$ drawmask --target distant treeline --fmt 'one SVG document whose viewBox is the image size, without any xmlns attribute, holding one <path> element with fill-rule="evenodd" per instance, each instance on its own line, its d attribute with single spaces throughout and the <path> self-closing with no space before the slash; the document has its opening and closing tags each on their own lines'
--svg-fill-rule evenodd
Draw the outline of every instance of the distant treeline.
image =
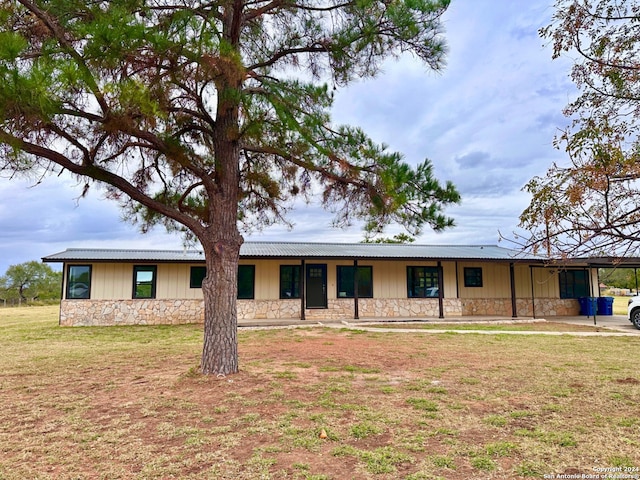
<svg viewBox="0 0 640 480">
<path fill-rule="evenodd" d="M 56 272 L 49 265 L 36 261 L 30 261 L 16 265 L 11 265 L 0 279 L 0 306 L 18 306 L 28 304 L 48 304 L 58 302 L 61 297 L 62 272 Z"/>
</svg>

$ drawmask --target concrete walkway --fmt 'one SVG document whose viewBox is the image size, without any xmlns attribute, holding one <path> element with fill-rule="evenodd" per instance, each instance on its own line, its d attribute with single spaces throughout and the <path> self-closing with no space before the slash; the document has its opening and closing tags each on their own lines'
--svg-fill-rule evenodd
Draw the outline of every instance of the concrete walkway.
<svg viewBox="0 0 640 480">
<path fill-rule="evenodd" d="M 588 336 L 640 336 L 640 330 L 636 329 L 623 314 L 610 316 L 596 316 L 594 325 L 594 317 L 579 316 L 571 317 L 553 317 L 541 318 L 521 317 L 517 318 L 505 317 L 461 317 L 441 319 L 435 318 L 416 319 L 412 318 L 400 319 L 369 318 L 356 320 L 309 320 L 305 321 L 297 319 L 265 320 L 238 320 L 239 328 L 295 328 L 314 327 L 343 328 L 379 332 L 416 332 L 430 334 L 453 332 L 462 334 L 471 333 L 477 334 L 550 335 L 554 336 L 563 335 Z M 580 325 L 594 327 L 594 331 L 573 331 L 569 328 L 565 331 L 508 330 L 508 325 L 517 325 L 539 322 L 564 323 L 568 325 Z M 458 324 L 504 325 L 504 330 L 464 330 L 446 327 Z M 443 327 L 424 329 L 419 327 L 424 324 Z M 394 328 L 384 328 L 384 325 L 394 324 Z"/>
</svg>

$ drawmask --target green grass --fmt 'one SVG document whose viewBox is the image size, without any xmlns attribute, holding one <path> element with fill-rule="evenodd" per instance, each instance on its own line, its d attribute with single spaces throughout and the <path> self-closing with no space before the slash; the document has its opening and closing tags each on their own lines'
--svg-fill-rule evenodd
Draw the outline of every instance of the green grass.
<svg viewBox="0 0 640 480">
<path fill-rule="evenodd" d="M 434 412 L 438 411 L 438 404 L 431 400 L 424 398 L 407 398 L 407 403 L 417 409 L 429 412 Z"/>
<path fill-rule="evenodd" d="M 97 327 L 59 328 L 56 307 L 0 308 L 0 479 L 211 479 L 333 480 L 346 478 L 393 480 L 516 478 L 535 478 L 566 472 L 593 474 L 592 467 L 640 467 L 640 375 L 631 354 L 640 349 L 640 337 L 429 335 L 402 332 L 352 334 L 350 330 L 316 329 L 239 331 L 241 373 L 223 378 L 203 377 L 197 372 L 202 340 L 202 326 Z"/>
</svg>

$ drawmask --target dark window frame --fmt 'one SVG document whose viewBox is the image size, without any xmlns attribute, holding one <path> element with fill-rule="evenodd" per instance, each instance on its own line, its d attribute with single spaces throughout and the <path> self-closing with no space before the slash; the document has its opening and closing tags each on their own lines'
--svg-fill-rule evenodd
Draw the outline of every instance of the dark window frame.
<svg viewBox="0 0 640 480">
<path fill-rule="evenodd" d="M 353 289 L 354 285 L 354 265 L 338 265 L 336 268 L 336 294 L 337 298 L 354 298 L 354 293 Z M 358 298 L 373 298 L 373 266 L 364 266 L 358 265 L 358 272 L 368 271 L 370 280 L 369 284 L 359 282 L 362 276 L 359 277 L 358 290 Z M 365 287 L 369 291 L 362 291 Z M 346 283 L 346 285 L 343 285 L 343 278 Z"/>
<path fill-rule="evenodd" d="M 75 264 L 73 265 L 67 265 L 66 280 L 65 299 L 78 300 L 91 299 L 92 268 L 92 264 Z M 82 282 L 78 281 L 72 282 L 71 277 L 71 270 L 77 268 L 88 268 L 88 282 Z M 75 285 L 81 285 L 85 286 L 80 290 L 86 291 L 86 295 L 72 295 L 72 288 L 74 292 L 79 288 Z"/>
<path fill-rule="evenodd" d="M 255 299 L 255 265 L 238 265 L 237 284 L 237 299 L 250 300 Z M 241 270 L 250 270 L 251 272 L 250 286 L 251 292 L 247 295 L 245 297 L 243 292 L 241 292 L 241 287 L 240 282 L 242 277 Z M 240 294 L 243 293 L 243 296 Z"/>
<path fill-rule="evenodd" d="M 133 265 L 133 278 L 132 299 L 156 299 L 157 275 L 157 265 Z M 150 291 L 148 295 L 139 294 L 138 287 L 142 285 L 143 282 L 138 282 L 138 273 L 142 273 L 144 272 L 148 272 L 152 273 L 151 283 L 150 287 Z"/>
<path fill-rule="evenodd" d="M 437 266 L 411 266 L 407 266 L 407 298 L 438 298 L 439 284 L 439 270 Z M 422 275 L 416 274 L 420 271 L 422 271 Z M 417 282 L 421 279 L 425 280 L 422 282 Z M 425 283 L 422 285 L 418 285 L 418 283 Z M 432 294 L 428 294 L 428 293 L 436 292 Z"/>
<path fill-rule="evenodd" d="M 483 287 L 483 276 L 482 267 L 464 267 L 463 271 L 464 281 L 464 286 L 471 288 L 478 288 Z"/>
<path fill-rule="evenodd" d="M 202 288 L 202 283 L 206 275 L 206 266 L 190 266 L 190 288 Z"/>
<path fill-rule="evenodd" d="M 559 291 L 559 295 L 561 299 L 576 299 L 590 296 L 589 291 L 589 275 L 587 270 L 579 269 L 568 269 L 558 271 Z M 578 280 L 579 275 L 583 277 L 582 279 Z"/>
<path fill-rule="evenodd" d="M 290 265 L 292 264 L 284 265 L 280 265 L 279 290 L 279 299 L 301 299 L 301 279 L 302 269 L 301 265 Z M 286 295 L 287 290 L 292 293 L 290 295 Z M 289 269 L 291 273 L 284 273 Z"/>
</svg>

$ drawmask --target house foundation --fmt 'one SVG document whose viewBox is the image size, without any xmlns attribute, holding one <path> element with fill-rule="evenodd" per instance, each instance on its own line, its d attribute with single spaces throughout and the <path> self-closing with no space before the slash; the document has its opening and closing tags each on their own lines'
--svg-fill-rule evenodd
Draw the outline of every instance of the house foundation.
<svg viewBox="0 0 640 480">
<path fill-rule="evenodd" d="M 120 300 L 62 300 L 60 311 L 60 325 L 67 326 L 162 325 L 204 323 L 204 305 L 202 300 L 182 299 Z M 406 299 L 358 299 L 358 309 L 360 318 L 439 318 L 439 302 L 437 298 Z M 301 319 L 301 303 L 299 299 L 286 300 L 237 300 L 238 320 Z M 513 315 L 511 299 L 445 299 L 443 301 L 444 317 L 484 316 L 509 317 Z M 304 310 L 306 319 L 311 321 L 332 320 L 349 320 L 354 318 L 355 304 L 353 299 L 331 299 L 326 308 Z M 535 299 L 535 317 L 579 315 L 578 300 L 548 299 Z M 517 316 L 534 316 L 534 306 L 530 299 L 517 299 Z"/>
</svg>

